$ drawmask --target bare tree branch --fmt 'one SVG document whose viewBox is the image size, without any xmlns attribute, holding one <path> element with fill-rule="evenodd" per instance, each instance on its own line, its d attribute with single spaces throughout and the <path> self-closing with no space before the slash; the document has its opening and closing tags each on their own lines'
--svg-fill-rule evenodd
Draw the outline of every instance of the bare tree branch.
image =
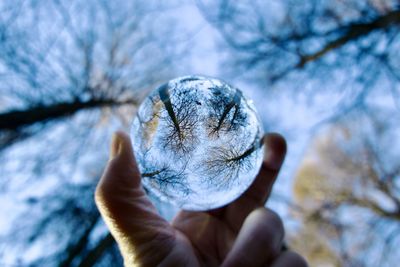
<svg viewBox="0 0 400 267">
<path fill-rule="evenodd" d="M 59 103 L 47 106 L 38 106 L 23 110 L 17 110 L 0 113 L 0 130 L 16 130 L 21 127 L 28 126 L 35 123 L 59 119 L 64 117 L 73 115 L 81 110 L 97 108 L 127 105 L 137 105 L 137 100 L 132 100 L 120 101 L 112 99 L 102 99 L 96 100 L 82 101 L 78 100 L 74 102 L 64 103 Z"/>
</svg>

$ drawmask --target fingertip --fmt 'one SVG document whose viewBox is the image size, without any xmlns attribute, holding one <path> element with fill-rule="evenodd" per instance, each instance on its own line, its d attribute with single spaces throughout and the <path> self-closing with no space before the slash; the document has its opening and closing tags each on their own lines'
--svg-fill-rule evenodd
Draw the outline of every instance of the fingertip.
<svg viewBox="0 0 400 267">
<path fill-rule="evenodd" d="M 123 158 L 127 158 L 127 160 L 134 160 L 133 149 L 130 137 L 128 134 L 120 130 L 114 133 L 112 139 L 112 145 L 110 155 L 110 159 L 112 159 L 118 156 L 122 157 Z"/>
<path fill-rule="evenodd" d="M 102 199 L 106 196 L 118 192 L 126 192 L 125 188 L 136 188 L 140 187 L 141 176 L 134 157 L 131 141 L 129 135 L 122 131 L 118 131 L 113 134 L 111 143 L 110 154 L 110 158 L 102 176 L 96 188 L 95 197 L 96 200 Z"/>
<path fill-rule="evenodd" d="M 110 157 L 108 165 L 114 169 L 119 170 L 117 169 L 124 170 L 129 170 L 135 174 L 136 176 L 140 175 L 135 158 L 131 140 L 128 134 L 122 131 L 116 131 L 113 135 L 110 153 Z"/>
<path fill-rule="evenodd" d="M 130 143 L 130 137 L 127 133 L 122 130 L 118 130 L 114 132 L 113 136 L 115 136 L 119 138 L 124 141 L 129 141 Z"/>
<path fill-rule="evenodd" d="M 278 133 L 269 133 L 263 137 L 264 141 L 264 151 L 265 149 L 264 156 L 264 164 L 269 168 L 273 170 L 279 170 L 281 166 L 283 163 L 287 150 L 287 145 L 286 141 L 284 137 Z"/>
<path fill-rule="evenodd" d="M 259 207 L 251 212 L 244 221 L 237 236 L 232 248 L 228 254 L 222 266 L 260 266 L 265 262 L 270 262 L 276 258 L 279 254 L 284 234 L 283 224 L 281 218 L 274 212 L 263 207 Z"/>
<path fill-rule="evenodd" d="M 274 211 L 270 209 L 263 207 L 259 207 L 251 212 L 248 216 L 245 221 L 251 222 L 254 224 L 260 225 L 258 233 L 262 235 L 266 236 L 267 243 L 272 246 L 271 250 L 280 248 L 285 234 L 284 224 L 281 217 Z"/>
</svg>

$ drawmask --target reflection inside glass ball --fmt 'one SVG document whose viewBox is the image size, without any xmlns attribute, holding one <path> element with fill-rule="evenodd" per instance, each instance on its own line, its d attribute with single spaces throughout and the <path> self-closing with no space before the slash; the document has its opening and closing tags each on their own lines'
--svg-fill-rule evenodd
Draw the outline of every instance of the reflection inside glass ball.
<svg viewBox="0 0 400 267">
<path fill-rule="evenodd" d="M 188 76 L 172 80 L 150 93 L 140 106 L 132 127 L 131 135 L 136 158 L 142 177 L 142 183 L 149 192 L 161 199 L 187 210 L 205 210 L 220 207 L 232 201 L 241 195 L 250 185 L 254 179 L 262 163 L 263 154 L 262 133 L 261 123 L 252 102 L 246 99 L 240 90 L 233 87 L 218 79 L 195 76 Z"/>
</svg>

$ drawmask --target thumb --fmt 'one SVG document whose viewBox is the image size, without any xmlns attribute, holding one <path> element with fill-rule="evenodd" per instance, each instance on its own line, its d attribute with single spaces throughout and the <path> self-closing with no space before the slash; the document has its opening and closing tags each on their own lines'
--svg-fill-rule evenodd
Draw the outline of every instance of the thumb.
<svg viewBox="0 0 400 267">
<path fill-rule="evenodd" d="M 130 265 L 138 261 L 142 263 L 149 259 L 156 260 L 158 254 L 161 258 L 164 253 L 168 254 L 174 240 L 172 227 L 157 212 L 155 208 L 147 197 L 141 185 L 140 178 L 140 173 L 136 164 L 130 139 L 128 135 L 122 132 L 116 132 L 113 137 L 111 147 L 110 159 L 102 177 L 96 189 L 95 196 L 96 204 L 104 220 L 118 244 L 126 262 L 126 265 Z"/>
</svg>

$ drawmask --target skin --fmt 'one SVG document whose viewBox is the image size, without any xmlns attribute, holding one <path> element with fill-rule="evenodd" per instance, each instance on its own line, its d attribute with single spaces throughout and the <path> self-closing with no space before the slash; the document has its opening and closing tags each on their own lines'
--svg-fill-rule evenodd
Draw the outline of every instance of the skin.
<svg viewBox="0 0 400 267">
<path fill-rule="evenodd" d="M 294 252 L 282 250 L 284 231 L 282 220 L 276 213 L 269 209 L 264 207 L 285 156 L 286 150 L 286 144 L 283 138 L 277 134 L 270 134 L 265 136 L 266 155 L 261 170 L 250 188 L 239 198 L 226 206 L 213 210 L 201 212 L 180 211 L 171 223 L 163 219 L 147 197 L 141 185 L 141 179 L 134 156 L 129 136 L 123 132 L 115 132 L 111 147 L 110 159 L 96 190 L 95 197 L 96 203 L 103 218 L 119 246 L 126 266 L 221 266 L 225 267 L 244 266 L 307 267 L 305 260 L 299 255 Z"/>
</svg>

